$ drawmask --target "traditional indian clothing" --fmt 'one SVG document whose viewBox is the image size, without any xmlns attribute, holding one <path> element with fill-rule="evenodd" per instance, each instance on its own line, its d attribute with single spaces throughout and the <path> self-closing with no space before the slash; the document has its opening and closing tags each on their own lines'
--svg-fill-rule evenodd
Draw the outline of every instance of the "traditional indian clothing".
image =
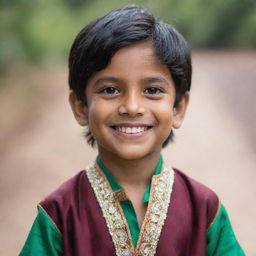
<svg viewBox="0 0 256 256">
<path fill-rule="evenodd" d="M 219 200 L 215 193 L 208 188 L 190 178 L 182 172 L 164 165 L 161 157 L 157 165 L 143 197 L 143 202 L 148 204 L 143 224 L 140 228 L 133 205 L 123 189 L 98 157 L 95 162 L 66 182 L 55 191 L 44 199 L 38 206 L 38 213 L 20 256 L 36 255 L 41 256 L 51 255 L 78 256 L 102 255 L 107 256 L 113 255 L 122 256 L 164 256 L 168 255 L 175 256 L 213 256 L 241 256 L 245 255 L 238 243 L 233 232 L 226 210 Z"/>
</svg>

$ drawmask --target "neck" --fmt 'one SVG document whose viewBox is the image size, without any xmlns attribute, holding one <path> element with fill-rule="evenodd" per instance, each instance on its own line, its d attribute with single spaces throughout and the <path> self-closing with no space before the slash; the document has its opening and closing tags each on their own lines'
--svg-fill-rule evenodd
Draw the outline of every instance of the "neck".
<svg viewBox="0 0 256 256">
<path fill-rule="evenodd" d="M 148 184 L 151 177 L 156 167 L 160 157 L 160 149 L 159 152 L 155 152 L 144 157 L 139 159 L 132 159 L 132 160 L 120 158 L 116 156 L 114 158 L 108 154 L 99 151 L 99 156 L 102 161 L 104 165 L 111 173 L 121 186 L 126 187 L 140 187 L 144 189 Z"/>
</svg>

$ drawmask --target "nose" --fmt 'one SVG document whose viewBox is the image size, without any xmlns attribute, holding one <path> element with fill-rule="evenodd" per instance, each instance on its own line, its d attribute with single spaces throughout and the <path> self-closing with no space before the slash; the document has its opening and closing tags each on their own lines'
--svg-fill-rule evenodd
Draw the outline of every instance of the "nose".
<svg viewBox="0 0 256 256">
<path fill-rule="evenodd" d="M 135 92 L 134 92 L 124 95 L 124 96 L 118 110 L 120 115 L 125 115 L 133 117 L 139 116 L 144 114 L 145 112 L 145 105 L 144 107 L 142 96 Z"/>
</svg>

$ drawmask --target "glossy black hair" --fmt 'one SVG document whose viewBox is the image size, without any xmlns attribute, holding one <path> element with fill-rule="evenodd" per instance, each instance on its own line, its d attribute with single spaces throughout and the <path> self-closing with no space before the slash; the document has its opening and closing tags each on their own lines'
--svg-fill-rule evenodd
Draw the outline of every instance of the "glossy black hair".
<svg viewBox="0 0 256 256">
<path fill-rule="evenodd" d="M 130 5 L 122 8 L 116 9 L 98 18 L 87 25 L 81 30 L 75 39 L 70 51 L 69 62 L 69 85 L 71 90 L 76 94 L 77 98 L 87 104 L 85 90 L 88 79 L 95 73 L 105 68 L 108 64 L 115 53 L 121 48 L 143 41 L 147 41 L 151 42 L 156 51 L 156 55 L 163 64 L 167 65 L 175 84 L 176 95 L 174 107 L 178 105 L 185 93 L 189 91 L 191 86 L 191 77 L 192 69 L 189 45 L 180 33 L 170 25 L 161 21 L 156 18 L 143 7 L 135 5 Z M 95 143 L 95 140 L 89 130 L 86 134 L 87 141 L 92 147 Z M 173 138 L 174 135 L 172 131 L 163 144 L 164 148 Z"/>
</svg>

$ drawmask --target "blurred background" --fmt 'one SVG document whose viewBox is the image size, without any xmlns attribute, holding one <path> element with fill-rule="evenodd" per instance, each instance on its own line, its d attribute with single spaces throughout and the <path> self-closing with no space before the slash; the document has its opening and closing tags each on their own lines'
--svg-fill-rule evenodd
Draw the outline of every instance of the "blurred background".
<svg viewBox="0 0 256 256">
<path fill-rule="evenodd" d="M 164 151 L 165 160 L 211 188 L 216 192 L 227 209 L 236 235 L 247 255 L 256 255 L 255 239 L 256 235 L 255 219 L 256 215 L 255 199 L 256 195 L 256 84 L 256 0 L 227 0 L 223 1 L 197 0 L 156 0 L 141 1 L 113 0 L 107 1 L 91 0 L 0 0 L 0 161 L 0 239 L 2 243 L 0 255 L 18 255 L 36 215 L 36 205 L 45 196 L 63 182 L 83 168 L 95 158 L 96 152 L 88 147 L 82 136 L 82 130 L 75 122 L 68 104 L 68 75 L 67 62 L 69 49 L 76 35 L 83 26 L 98 16 L 115 8 L 130 4 L 138 4 L 146 6 L 156 15 L 175 26 L 191 44 L 193 63 L 193 79 L 190 106 L 182 129 L 176 132 L 176 141 Z"/>
</svg>

